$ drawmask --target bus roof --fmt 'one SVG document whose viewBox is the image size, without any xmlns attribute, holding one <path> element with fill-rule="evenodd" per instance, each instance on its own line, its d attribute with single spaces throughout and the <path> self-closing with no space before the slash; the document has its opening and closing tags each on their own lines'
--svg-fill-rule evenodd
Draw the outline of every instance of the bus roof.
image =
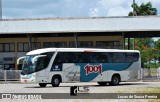
<svg viewBox="0 0 160 102">
<path fill-rule="evenodd" d="M 28 52 L 27 55 L 32 55 L 39 54 L 47 52 L 56 52 L 54 51 L 63 52 L 135 52 L 139 53 L 139 51 L 137 50 L 127 50 L 113 49 L 105 49 L 91 48 L 42 48 L 44 49 L 39 49 Z"/>
</svg>

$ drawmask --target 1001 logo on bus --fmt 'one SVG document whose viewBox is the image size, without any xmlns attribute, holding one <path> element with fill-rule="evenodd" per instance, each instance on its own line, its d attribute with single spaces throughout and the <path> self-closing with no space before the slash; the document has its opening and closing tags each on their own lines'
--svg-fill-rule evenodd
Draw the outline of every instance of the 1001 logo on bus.
<svg viewBox="0 0 160 102">
<path fill-rule="evenodd" d="M 90 73 L 97 73 L 101 74 L 102 72 L 102 64 L 98 65 L 91 65 L 87 64 L 84 68 L 86 71 L 86 75 L 88 75 Z"/>
</svg>

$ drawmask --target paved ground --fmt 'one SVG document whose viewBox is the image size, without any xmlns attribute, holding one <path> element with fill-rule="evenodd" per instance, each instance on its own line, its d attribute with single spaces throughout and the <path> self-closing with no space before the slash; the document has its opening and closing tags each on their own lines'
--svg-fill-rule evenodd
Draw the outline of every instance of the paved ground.
<svg viewBox="0 0 160 102">
<path fill-rule="evenodd" d="M 108 86 L 110 85 L 104 86 L 100 86 L 96 83 L 64 83 L 59 86 L 60 87 L 53 87 L 50 85 L 48 85 L 44 88 L 39 87 L 39 85 L 37 84 L 20 84 L 14 83 L 12 84 L 8 83 L 4 84 L 0 84 L 0 93 L 70 93 L 70 87 L 73 86 L 88 86 L 90 91 L 88 92 L 91 93 L 160 93 L 160 82 L 124 82 L 117 86 Z M 108 101 L 122 101 L 129 102 L 126 100 L 111 100 L 109 99 Z M 74 100 L 66 100 L 69 101 L 82 101 L 81 100 L 76 100 L 78 99 Z M 96 101 L 94 100 L 84 100 L 87 101 Z M 63 101 L 63 98 L 62 100 L 58 100 L 58 102 Z M 144 100 L 145 101 L 153 101 L 151 100 Z M 133 100 L 131 101 L 135 101 L 137 100 Z M 139 100 L 139 101 L 143 101 L 143 100 Z M 156 100 L 157 102 L 160 100 Z M 13 100 L 16 101 L 18 100 Z"/>
<path fill-rule="evenodd" d="M 134 88 L 138 90 L 140 88 L 150 88 L 148 87 L 152 88 L 153 87 L 160 88 L 160 82 L 123 82 L 118 86 L 110 86 L 108 85 L 104 86 L 100 86 L 96 83 L 63 83 L 59 85 L 61 86 L 57 87 L 53 87 L 49 84 L 44 88 L 39 87 L 39 85 L 37 84 L 18 84 L 14 83 L 12 84 L 8 83 L 4 84 L 0 84 L 0 93 L 69 93 L 70 91 L 70 87 L 73 86 L 88 86 L 90 90 L 91 93 L 106 93 L 119 92 L 121 90 L 123 92 L 132 92 Z"/>
</svg>

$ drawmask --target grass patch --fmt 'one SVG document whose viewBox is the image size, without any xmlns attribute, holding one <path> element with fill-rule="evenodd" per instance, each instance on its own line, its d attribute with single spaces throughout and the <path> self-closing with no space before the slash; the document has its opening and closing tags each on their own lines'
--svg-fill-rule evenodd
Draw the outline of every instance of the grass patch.
<svg viewBox="0 0 160 102">
<path fill-rule="evenodd" d="M 137 90 L 135 91 L 138 93 L 160 93 L 160 87 L 147 87 L 145 88 L 140 88 Z"/>
</svg>

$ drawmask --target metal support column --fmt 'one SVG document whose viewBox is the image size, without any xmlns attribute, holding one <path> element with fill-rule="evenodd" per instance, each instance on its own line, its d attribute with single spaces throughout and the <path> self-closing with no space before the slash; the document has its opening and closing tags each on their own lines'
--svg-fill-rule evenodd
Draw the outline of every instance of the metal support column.
<svg viewBox="0 0 160 102">
<path fill-rule="evenodd" d="M 133 51 L 135 48 L 135 38 L 133 38 Z"/>
<path fill-rule="evenodd" d="M 18 51 L 17 47 L 18 49 L 17 45 L 18 47 L 17 43 L 18 44 L 16 40 L 15 45 L 15 60 L 16 58 L 15 65 L 15 69 L 18 70 L 19 70 L 16 62 L 18 59 Z"/>
<path fill-rule="evenodd" d="M 124 32 L 122 32 L 122 36 L 123 42 L 122 41 L 123 45 L 123 49 L 125 49 L 125 41 Z"/>
<path fill-rule="evenodd" d="M 31 34 L 27 34 L 29 44 L 29 48 L 31 52 L 32 50 L 32 38 Z"/>
<path fill-rule="evenodd" d="M 78 38 L 77 33 L 74 33 L 75 44 L 75 48 L 78 48 Z"/>
<path fill-rule="evenodd" d="M 128 51 L 130 48 L 130 38 L 128 38 Z"/>
<path fill-rule="evenodd" d="M 135 8 L 135 0 L 133 0 L 133 16 L 136 16 L 137 14 Z M 133 51 L 135 48 L 135 38 L 133 38 Z"/>
</svg>

